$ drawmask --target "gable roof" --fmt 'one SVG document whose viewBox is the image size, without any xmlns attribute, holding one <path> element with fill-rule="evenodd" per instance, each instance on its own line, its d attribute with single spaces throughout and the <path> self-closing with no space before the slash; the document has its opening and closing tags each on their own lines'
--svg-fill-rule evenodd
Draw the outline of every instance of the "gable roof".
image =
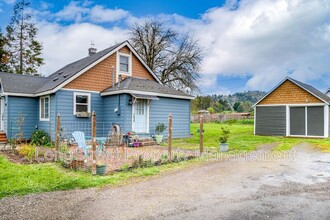
<svg viewBox="0 0 330 220">
<path fill-rule="evenodd" d="M 257 105 L 269 95 L 275 90 L 282 85 L 285 81 L 289 81 L 293 83 L 304 90 L 322 101 L 327 104 L 330 104 L 330 97 L 326 95 L 320 91 L 313 87 L 307 84 L 301 82 L 292 78 L 288 77 L 287 77 L 283 80 L 275 87 L 262 98 L 256 103 L 251 107 L 253 107 Z"/>
<path fill-rule="evenodd" d="M 115 45 L 98 52 L 92 55 L 71 63 L 63 67 L 47 77 L 41 77 L 29 76 L 17 74 L 8 74 L 14 76 L 10 76 L 12 81 L 8 85 L 8 80 L 4 79 L 5 88 L 13 87 L 9 90 L 4 90 L 4 92 L 11 93 L 16 93 L 21 95 L 30 96 L 38 96 L 53 93 L 78 77 L 94 66 L 108 57 L 118 50 L 126 46 L 127 46 L 145 67 L 151 75 L 155 78 L 158 83 L 161 83 L 157 76 L 148 67 L 128 41 L 124 41 Z M 1 74 L 0 79 L 2 80 L 3 76 Z M 28 78 L 28 83 L 24 81 Z M 16 86 L 12 86 L 12 85 L 18 85 Z"/>
<path fill-rule="evenodd" d="M 120 94 L 124 93 L 135 94 L 154 95 L 157 96 L 170 97 L 186 99 L 194 99 L 194 96 L 189 95 L 179 90 L 174 89 L 158 83 L 154 81 L 146 79 L 137 78 L 131 77 L 127 77 L 119 83 L 120 82 L 116 83 L 114 87 L 111 87 L 101 92 L 102 97 L 103 96 L 115 94 Z"/>
<path fill-rule="evenodd" d="M 65 82 L 73 76 L 83 70 L 87 67 L 103 57 L 114 50 L 122 44 L 125 42 L 123 42 L 103 50 L 79 60 L 71 63 L 58 70 L 54 73 L 47 77 L 49 78 L 48 82 L 36 91 L 38 93 L 44 92 L 55 88 Z"/>
</svg>

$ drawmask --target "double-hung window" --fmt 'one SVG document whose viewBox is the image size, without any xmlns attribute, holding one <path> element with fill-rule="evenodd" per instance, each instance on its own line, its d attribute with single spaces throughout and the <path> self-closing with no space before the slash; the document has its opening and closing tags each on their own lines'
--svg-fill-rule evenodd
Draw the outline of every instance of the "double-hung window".
<svg viewBox="0 0 330 220">
<path fill-rule="evenodd" d="M 131 75 L 132 70 L 132 63 L 131 54 L 122 53 L 118 52 L 118 57 L 117 55 L 118 60 L 117 63 L 118 67 L 117 72 L 118 70 L 119 74 L 127 75 Z"/>
<path fill-rule="evenodd" d="M 39 112 L 40 110 L 40 121 L 49 121 L 50 111 L 50 97 L 48 96 L 44 96 L 46 97 L 41 97 L 40 100 L 40 107 Z"/>
<path fill-rule="evenodd" d="M 77 115 L 77 113 L 90 113 L 90 111 L 91 95 L 88 93 L 74 93 L 74 115 Z"/>
<path fill-rule="evenodd" d="M 130 73 L 129 72 L 129 57 L 124 55 L 120 55 L 120 72 Z"/>
</svg>

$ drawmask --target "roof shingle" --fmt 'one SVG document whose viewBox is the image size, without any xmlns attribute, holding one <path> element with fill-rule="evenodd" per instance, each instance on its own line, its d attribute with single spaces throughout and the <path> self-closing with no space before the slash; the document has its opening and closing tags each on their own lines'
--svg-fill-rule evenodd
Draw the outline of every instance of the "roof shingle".
<svg viewBox="0 0 330 220">
<path fill-rule="evenodd" d="M 174 89 L 158 83 L 154 81 L 146 79 L 136 78 L 132 77 L 128 77 L 123 80 L 120 83 L 116 83 L 114 87 L 111 87 L 103 91 L 102 93 L 127 90 L 134 91 L 150 92 L 178 96 L 183 96 L 189 98 L 193 98 L 193 96 L 187 94 L 179 90 Z"/>
</svg>

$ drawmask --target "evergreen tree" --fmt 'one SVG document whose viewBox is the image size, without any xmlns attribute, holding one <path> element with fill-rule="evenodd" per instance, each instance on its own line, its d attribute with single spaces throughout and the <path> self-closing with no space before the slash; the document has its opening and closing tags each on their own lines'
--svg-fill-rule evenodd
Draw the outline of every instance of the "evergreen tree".
<svg viewBox="0 0 330 220">
<path fill-rule="evenodd" d="M 43 58 L 40 57 L 42 49 L 42 46 L 36 39 L 37 32 L 38 30 L 35 25 L 32 21 L 32 14 L 28 10 L 29 4 L 31 3 L 25 0 L 21 0 L 16 2 L 14 7 L 13 14 L 11 19 L 11 23 L 7 27 L 7 33 L 8 45 L 10 49 L 10 67 L 14 73 L 22 74 L 33 75 L 37 74 L 37 68 L 44 64 L 43 62 Z"/>
<path fill-rule="evenodd" d="M 9 59 L 9 54 L 6 48 L 7 43 L 7 39 L 6 38 L 2 33 L 0 27 L 0 71 L 4 72 L 8 72 L 9 70 L 9 65 L 8 67 Z"/>
</svg>

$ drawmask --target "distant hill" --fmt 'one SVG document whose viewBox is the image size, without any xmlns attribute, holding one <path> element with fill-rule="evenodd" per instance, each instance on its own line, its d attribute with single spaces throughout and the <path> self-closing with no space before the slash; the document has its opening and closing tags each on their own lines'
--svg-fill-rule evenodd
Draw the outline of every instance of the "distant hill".
<svg viewBox="0 0 330 220">
<path fill-rule="evenodd" d="M 219 99 L 226 101 L 227 101 L 232 105 L 236 102 L 245 102 L 247 101 L 251 103 L 252 104 L 256 103 L 259 100 L 266 95 L 266 92 L 262 91 L 248 91 L 244 92 L 241 92 L 230 95 L 218 95 Z"/>
<path fill-rule="evenodd" d="M 207 109 L 211 113 L 219 113 L 227 111 L 242 112 L 252 112 L 253 110 L 252 105 L 265 96 L 266 92 L 260 91 L 247 91 L 245 92 L 241 92 L 229 95 L 216 95 L 218 94 L 203 96 L 198 96 L 192 101 L 191 106 L 191 112 L 195 114 L 200 110 L 204 109 L 205 110 Z"/>
</svg>

